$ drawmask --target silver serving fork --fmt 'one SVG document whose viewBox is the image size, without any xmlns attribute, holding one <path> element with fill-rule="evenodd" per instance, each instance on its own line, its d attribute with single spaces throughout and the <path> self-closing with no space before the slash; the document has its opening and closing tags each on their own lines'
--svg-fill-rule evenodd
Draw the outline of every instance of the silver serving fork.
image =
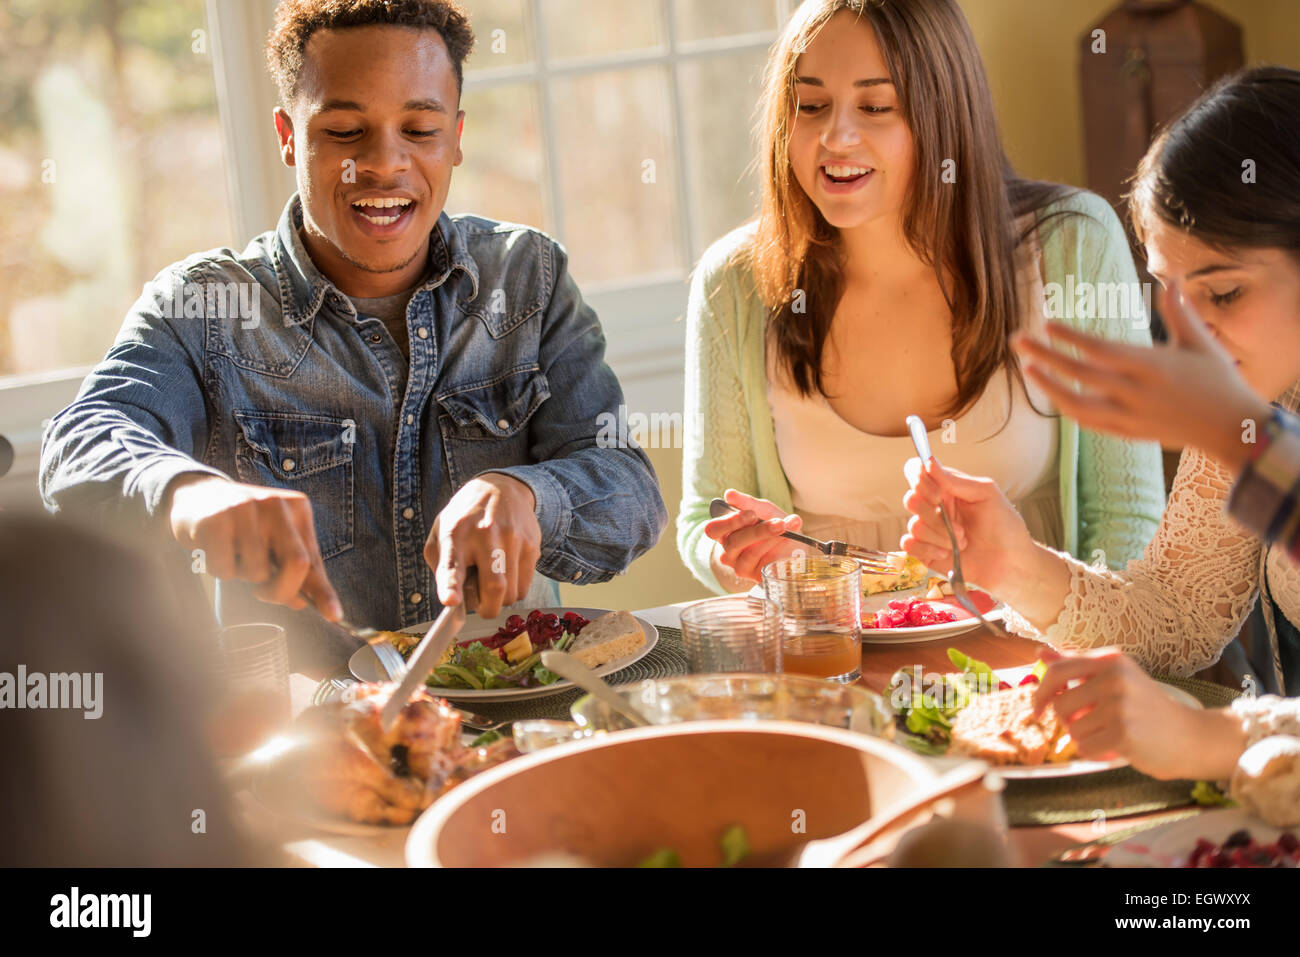
<svg viewBox="0 0 1300 957">
<path fill-rule="evenodd" d="M 983 617 L 969 597 L 962 572 L 959 551 L 956 538 L 946 509 L 940 503 L 939 510 L 950 542 L 953 558 L 953 567 L 950 582 L 957 603 L 973 616 L 990 632 L 998 637 L 1013 637 L 1004 627 Z M 915 415 L 909 415 L 906 420 L 911 438 L 923 465 L 929 459 L 933 457 L 926 428 L 922 419 Z"/>
<path fill-rule="evenodd" d="M 897 566 L 893 565 L 888 554 L 884 552 L 835 540 L 824 541 L 792 531 L 786 531 L 781 536 L 816 549 L 826 556 L 853 558 L 859 562 L 862 571 L 869 574 L 895 574 L 898 570 Z M 714 518 L 720 518 L 735 509 L 722 498 L 714 498 L 710 505 L 710 515 Z"/>
</svg>

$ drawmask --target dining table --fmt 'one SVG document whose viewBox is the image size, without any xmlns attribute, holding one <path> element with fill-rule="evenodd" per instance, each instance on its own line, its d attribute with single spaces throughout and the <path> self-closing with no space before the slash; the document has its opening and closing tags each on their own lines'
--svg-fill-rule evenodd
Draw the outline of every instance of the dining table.
<svg viewBox="0 0 1300 957">
<path fill-rule="evenodd" d="M 404 848 L 408 828 L 392 828 L 390 833 L 375 835 L 350 835 L 324 832 L 267 811 L 248 791 L 238 794 L 249 828 L 263 840 L 279 847 L 285 865 L 315 867 L 405 867 Z M 1019 636 L 999 636 L 979 628 L 938 641 L 862 645 L 862 666 L 859 684 L 883 695 L 893 674 L 900 668 L 919 665 L 928 673 L 954 670 L 946 652 L 952 647 L 997 669 L 1025 667 L 1040 659 L 1042 644 Z M 1097 816 L 1089 820 L 1055 824 L 1009 826 L 1008 843 L 1012 861 L 1021 866 L 1046 865 L 1067 849 L 1103 838 L 1108 834 L 1149 824 L 1171 815 L 1167 809 L 1154 812 L 1116 817 Z M 292 710 L 295 715 L 314 702 L 319 686 L 331 676 L 322 671 L 303 671 L 290 675 Z M 679 628 L 681 610 L 695 602 L 688 601 L 633 611 L 634 615 L 659 628 Z M 1099 849 L 1094 856 L 1104 855 L 1104 849 Z"/>
</svg>

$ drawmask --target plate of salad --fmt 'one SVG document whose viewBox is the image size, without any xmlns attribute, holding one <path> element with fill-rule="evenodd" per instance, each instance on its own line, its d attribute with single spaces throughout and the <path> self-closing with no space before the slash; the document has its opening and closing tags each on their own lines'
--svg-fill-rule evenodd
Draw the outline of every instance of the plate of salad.
<svg viewBox="0 0 1300 957">
<path fill-rule="evenodd" d="M 1055 719 L 1038 726 L 1033 720 L 1028 691 L 1005 697 L 1006 708 L 989 708 L 995 699 L 989 698 L 967 716 L 983 713 L 979 725 L 967 729 L 971 739 L 954 747 L 953 732 L 958 716 L 980 698 L 1037 684 L 1045 670 L 1044 663 L 998 670 L 951 647 L 947 653 L 954 670 L 943 673 L 925 672 L 919 665 L 901 669 L 892 676 L 885 696 L 897 722 L 895 740 L 920 754 L 938 757 L 963 755 L 991 761 L 993 772 L 1005 779 L 1057 778 L 1089 774 L 1126 766 L 1125 760 L 1098 761 L 1080 759 L 1063 722 Z M 1200 703 L 1184 691 L 1162 683 L 1159 690 L 1184 703 L 1200 709 Z M 1006 763 L 999 755 L 1011 747 L 1026 758 Z"/>
<path fill-rule="evenodd" d="M 512 614 L 484 620 L 471 615 L 459 636 L 425 682 L 430 689 L 444 698 L 461 700 L 501 701 L 541 697 L 572 689 L 574 684 L 545 668 L 539 659 L 543 650 L 568 650 L 587 623 L 608 613 L 608 609 L 577 607 L 550 607 L 531 610 L 527 615 Z M 598 676 L 605 677 L 633 664 L 651 651 L 658 641 L 658 631 L 650 622 L 634 616 L 645 636 L 645 643 L 633 652 L 593 669 Z M 349 659 L 349 670 L 361 681 L 387 681 L 370 646 L 362 646 Z M 391 641 L 405 657 L 409 656 L 432 624 L 432 620 L 392 633 Z"/>
</svg>

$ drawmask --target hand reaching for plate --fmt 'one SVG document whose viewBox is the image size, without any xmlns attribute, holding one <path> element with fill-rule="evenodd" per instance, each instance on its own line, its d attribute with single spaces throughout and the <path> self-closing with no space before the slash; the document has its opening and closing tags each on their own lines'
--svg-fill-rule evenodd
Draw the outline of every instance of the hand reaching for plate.
<svg viewBox="0 0 1300 957">
<path fill-rule="evenodd" d="M 1049 664 L 1033 699 L 1039 711 L 1050 703 L 1066 725 L 1081 757 L 1091 760 L 1125 759 L 1136 769 L 1157 779 L 1227 780 L 1247 744 L 1240 720 L 1227 709 L 1199 711 L 1170 698 L 1140 666 L 1118 648 L 1104 648 L 1066 657 L 1047 648 L 1042 658 Z"/>
</svg>

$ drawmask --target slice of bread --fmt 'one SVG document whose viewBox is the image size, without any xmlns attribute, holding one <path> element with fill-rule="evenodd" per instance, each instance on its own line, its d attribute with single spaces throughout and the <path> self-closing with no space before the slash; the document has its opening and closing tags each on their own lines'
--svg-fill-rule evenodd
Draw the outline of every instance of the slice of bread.
<svg viewBox="0 0 1300 957">
<path fill-rule="evenodd" d="M 953 752 L 983 759 L 994 765 L 1041 765 L 1047 759 L 1051 746 L 1065 729 L 1050 704 L 1039 718 L 1033 715 L 1033 697 L 1036 687 L 1031 685 L 979 695 L 957 715 L 952 728 L 951 740 Z"/>
<path fill-rule="evenodd" d="M 632 653 L 645 645 L 646 637 L 641 627 L 629 611 L 621 610 L 608 613 L 591 621 L 584 627 L 568 651 L 590 668 L 595 668 Z"/>
</svg>

